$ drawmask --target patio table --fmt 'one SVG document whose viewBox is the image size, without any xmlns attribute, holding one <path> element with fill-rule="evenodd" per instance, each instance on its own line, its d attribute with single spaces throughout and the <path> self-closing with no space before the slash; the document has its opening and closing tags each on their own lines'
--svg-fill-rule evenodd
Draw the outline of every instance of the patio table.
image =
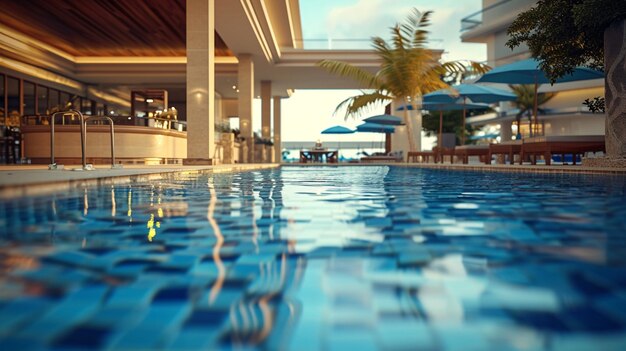
<svg viewBox="0 0 626 351">
<path fill-rule="evenodd" d="M 300 162 L 303 163 L 316 162 L 321 163 L 325 162 L 330 163 L 337 163 L 338 157 L 338 150 L 314 149 L 309 150 L 300 150 Z"/>
</svg>

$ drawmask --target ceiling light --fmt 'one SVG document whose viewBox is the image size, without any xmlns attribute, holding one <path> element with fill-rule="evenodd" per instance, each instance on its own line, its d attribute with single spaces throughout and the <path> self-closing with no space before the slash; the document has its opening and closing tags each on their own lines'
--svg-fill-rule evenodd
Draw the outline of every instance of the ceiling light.
<svg viewBox="0 0 626 351">
<path fill-rule="evenodd" d="M 154 100 L 150 98 L 149 98 L 145 100 L 145 102 L 150 103 L 152 103 Z"/>
</svg>

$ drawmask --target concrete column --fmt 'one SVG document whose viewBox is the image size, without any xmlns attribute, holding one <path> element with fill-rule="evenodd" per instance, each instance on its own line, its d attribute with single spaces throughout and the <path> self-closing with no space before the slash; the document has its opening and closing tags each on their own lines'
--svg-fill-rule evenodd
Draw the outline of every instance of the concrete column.
<svg viewBox="0 0 626 351">
<path fill-rule="evenodd" d="M 240 122 L 240 136 L 245 138 L 244 142 L 247 147 L 247 152 L 244 152 L 242 162 L 245 163 L 253 162 L 254 148 L 254 143 L 252 129 L 253 100 L 254 96 L 254 65 L 250 54 L 242 54 L 238 56 L 239 63 L 238 70 L 238 86 L 239 88 L 238 111 Z"/>
<path fill-rule="evenodd" d="M 422 121 L 421 110 L 416 111 L 412 110 L 406 111 L 407 110 L 398 111 L 397 108 L 404 105 L 403 99 L 396 99 L 392 101 L 391 110 L 391 114 L 403 118 L 405 125 L 395 127 L 395 133 L 392 134 L 391 147 L 391 151 L 402 151 L 405 160 L 410 149 L 408 128 L 413 127 L 411 128 L 414 145 L 417 151 L 421 151 L 421 137 Z M 407 120 L 411 118 L 411 122 Z"/>
<path fill-rule="evenodd" d="M 282 162 L 282 154 L 281 123 L 281 96 L 273 96 L 273 104 L 273 131 L 274 153 L 274 162 L 278 163 Z"/>
<path fill-rule="evenodd" d="M 271 99 L 271 81 L 261 81 L 261 101 L 262 105 L 261 112 L 261 123 L 262 121 L 261 130 L 261 137 L 264 139 L 271 139 Z M 257 160 L 257 162 L 269 163 L 272 157 L 270 154 L 270 147 L 265 145 L 258 145 L 264 149 L 261 155 L 263 155 L 262 160 Z"/>
<path fill-rule="evenodd" d="M 271 138 L 271 100 L 272 99 L 271 92 L 271 81 L 261 81 L 261 91 L 262 113 L 262 138 Z"/>
<path fill-rule="evenodd" d="M 187 0 L 186 11 L 186 45 L 187 53 L 186 82 L 187 100 L 186 104 L 187 116 L 187 157 L 184 161 L 185 164 L 213 164 L 212 160 L 215 150 L 214 123 L 215 115 L 214 100 L 215 88 L 214 62 L 215 32 L 215 0 Z"/>
<path fill-rule="evenodd" d="M 409 111 L 410 118 L 413 118 L 412 124 L 413 128 L 412 130 L 413 132 L 415 151 L 422 151 L 422 137 L 423 121 L 423 117 L 420 109 L 418 108 L 417 110 L 413 110 Z M 418 106 L 422 105 L 421 95 L 419 101 L 414 102 Z"/>
</svg>

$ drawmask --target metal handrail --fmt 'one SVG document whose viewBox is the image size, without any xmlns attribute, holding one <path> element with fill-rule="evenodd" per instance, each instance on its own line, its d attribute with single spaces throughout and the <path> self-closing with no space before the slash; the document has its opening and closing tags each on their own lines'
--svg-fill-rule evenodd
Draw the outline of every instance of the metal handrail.
<svg viewBox="0 0 626 351">
<path fill-rule="evenodd" d="M 114 132 L 114 124 L 113 119 L 107 116 L 90 116 L 85 118 L 85 135 L 87 131 L 86 126 L 88 121 L 93 120 L 105 120 L 109 122 L 110 128 L 110 135 L 111 157 L 111 168 L 121 168 L 122 166 L 121 165 L 117 165 L 115 161 L 115 146 L 114 139 L 115 141 Z"/>
<path fill-rule="evenodd" d="M 55 149 L 54 145 L 55 137 L 55 117 L 57 114 L 70 115 L 77 115 L 80 120 L 81 151 L 82 155 L 82 169 L 84 170 L 91 169 L 87 167 L 85 154 L 86 150 L 86 135 L 85 118 L 80 111 L 73 110 L 68 110 L 64 111 L 59 111 L 52 114 L 50 118 L 50 126 L 51 124 L 50 133 L 50 146 L 51 152 L 50 163 L 48 167 L 49 170 L 55 170 L 60 168 L 55 162 L 54 153 Z"/>
</svg>

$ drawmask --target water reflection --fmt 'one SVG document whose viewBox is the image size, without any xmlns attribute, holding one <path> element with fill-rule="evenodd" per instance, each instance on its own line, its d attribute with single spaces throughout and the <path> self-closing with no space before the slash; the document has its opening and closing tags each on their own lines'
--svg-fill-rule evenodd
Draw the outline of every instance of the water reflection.
<svg viewBox="0 0 626 351">
<path fill-rule="evenodd" d="M 625 303 L 625 178 L 430 171 L 397 167 L 287 168 L 230 174 L 176 174 L 155 181 L 97 187 L 80 187 L 46 197 L 24 198 L 0 202 L 0 321 L 0 343 L 19 350 L 18 341 L 51 349 L 250 348 L 271 349 L 412 349 L 453 350 L 476 344 L 478 349 L 590 349 L 617 350 L 626 343 L 626 315 L 617 307 Z M 62 321 L 54 318 L 56 311 L 64 311 Z M 574 193 L 570 184 L 580 184 Z"/>
</svg>

